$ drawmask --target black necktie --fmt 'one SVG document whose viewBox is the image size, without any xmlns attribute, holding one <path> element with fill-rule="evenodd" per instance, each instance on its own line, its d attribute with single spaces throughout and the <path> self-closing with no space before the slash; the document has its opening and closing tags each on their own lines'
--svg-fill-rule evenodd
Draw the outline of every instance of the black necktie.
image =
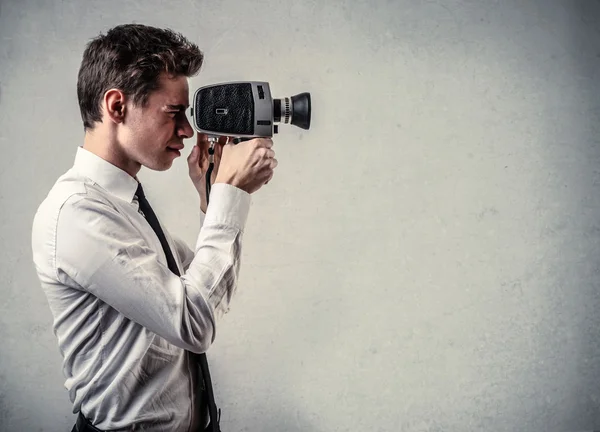
<svg viewBox="0 0 600 432">
<path fill-rule="evenodd" d="M 164 250 L 166 256 L 169 269 L 180 277 L 180 273 L 163 231 L 157 218 L 148 201 L 145 196 L 141 183 L 139 183 L 136 193 L 139 203 L 139 207 L 146 219 L 157 235 Z M 193 357 L 197 358 L 200 367 L 201 377 L 204 381 L 205 387 L 207 394 L 207 401 L 210 418 L 210 426 L 205 430 L 209 431 L 220 432 L 219 425 L 219 418 L 217 418 L 217 412 L 207 360 L 205 353 L 197 354 L 191 353 Z"/>
</svg>

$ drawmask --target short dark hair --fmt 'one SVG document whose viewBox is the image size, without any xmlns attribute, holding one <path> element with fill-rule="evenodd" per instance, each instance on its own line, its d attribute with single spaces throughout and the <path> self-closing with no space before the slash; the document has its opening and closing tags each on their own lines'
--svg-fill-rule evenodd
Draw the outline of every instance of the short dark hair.
<svg viewBox="0 0 600 432">
<path fill-rule="evenodd" d="M 140 24 L 123 24 L 115 27 L 93 39 L 87 44 L 78 74 L 77 93 L 84 129 L 93 129 L 94 123 L 102 121 L 101 102 L 104 93 L 111 88 L 118 88 L 131 98 L 135 106 L 145 106 L 150 93 L 158 88 L 160 75 L 164 72 L 171 76 L 183 75 L 189 77 L 196 75 L 202 66 L 204 55 L 197 45 L 187 40 L 184 36 L 169 29 L 162 29 Z"/>
</svg>

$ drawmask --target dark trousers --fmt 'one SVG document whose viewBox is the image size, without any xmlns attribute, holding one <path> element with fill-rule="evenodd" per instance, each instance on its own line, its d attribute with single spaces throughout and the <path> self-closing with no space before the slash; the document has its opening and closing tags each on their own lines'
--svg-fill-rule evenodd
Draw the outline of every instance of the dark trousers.
<svg viewBox="0 0 600 432">
<path fill-rule="evenodd" d="M 76 422 L 71 432 L 104 432 L 92 425 L 90 421 L 84 417 L 82 413 L 80 412 L 79 412 L 77 417 Z"/>
<path fill-rule="evenodd" d="M 76 422 L 71 431 L 72 432 L 104 432 L 91 424 L 80 412 L 78 415 Z M 198 429 L 198 432 L 212 432 L 212 422 L 203 431 Z"/>
</svg>

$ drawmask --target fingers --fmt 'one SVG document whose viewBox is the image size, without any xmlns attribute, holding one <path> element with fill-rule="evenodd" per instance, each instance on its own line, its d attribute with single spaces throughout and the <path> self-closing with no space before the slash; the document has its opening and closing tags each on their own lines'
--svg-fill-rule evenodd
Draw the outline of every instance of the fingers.
<svg viewBox="0 0 600 432">
<path fill-rule="evenodd" d="M 202 148 L 203 147 L 208 145 L 208 137 L 206 134 L 202 133 L 197 133 L 196 142 L 196 144 Z"/>
<path fill-rule="evenodd" d="M 197 135 L 197 142 L 188 159 L 188 162 L 192 162 L 190 158 L 194 157 L 200 167 L 205 171 L 208 167 L 208 153 L 211 143 L 207 134 L 199 133 Z M 214 155 L 215 165 L 218 166 L 223 152 L 223 147 L 229 142 L 231 142 L 231 137 L 225 136 L 219 136 L 214 147 Z M 196 156 L 196 152 L 198 152 Z"/>
<path fill-rule="evenodd" d="M 263 147 L 258 151 L 262 158 L 265 162 L 265 166 L 269 168 L 271 170 L 275 168 L 278 164 L 277 158 L 276 160 L 275 157 L 275 151 L 271 148 Z"/>
<path fill-rule="evenodd" d="M 270 158 L 269 161 L 269 166 L 271 170 L 274 170 L 278 165 L 278 160 L 275 158 Z"/>
<path fill-rule="evenodd" d="M 198 133 L 196 141 L 197 145 L 201 147 L 202 148 L 208 148 L 210 145 L 209 136 L 206 134 L 202 133 Z M 218 136 L 217 139 L 217 146 L 215 147 L 223 146 L 233 141 L 233 137 L 225 136 Z"/>
<path fill-rule="evenodd" d="M 215 148 L 215 160 L 220 160 L 221 156 L 222 158 L 223 149 L 225 145 L 225 140 L 222 145 L 216 145 Z M 221 144 L 220 142 L 219 144 Z"/>
<path fill-rule="evenodd" d="M 199 148 L 196 144 L 194 146 L 187 158 L 187 161 L 190 166 L 197 165 L 201 153 Z"/>
<path fill-rule="evenodd" d="M 228 136 L 220 136 L 218 140 L 218 144 L 223 145 L 229 144 L 228 143 L 233 141 L 233 138 Z"/>
<path fill-rule="evenodd" d="M 273 142 L 271 138 L 257 138 L 256 140 L 255 138 L 255 142 L 257 146 L 258 147 L 262 147 L 269 148 L 269 149 L 273 147 Z"/>
<path fill-rule="evenodd" d="M 187 158 L 188 163 L 192 162 L 198 156 L 197 149 L 198 148 L 195 144 Z"/>
<path fill-rule="evenodd" d="M 270 147 L 264 147 L 262 150 L 263 158 L 267 160 L 268 165 L 272 171 L 278 164 L 277 158 L 276 160 L 275 157 L 275 151 Z M 272 147 L 272 143 L 271 141 L 271 145 Z"/>
<path fill-rule="evenodd" d="M 274 165 L 271 169 L 269 174 L 265 182 L 264 183 L 265 185 L 269 183 L 273 177 L 274 173 L 273 169 L 274 167 Z M 275 165 L 276 167 L 277 163 L 275 159 L 273 159 L 275 161 Z"/>
<path fill-rule="evenodd" d="M 274 169 L 278 166 L 278 162 L 276 158 L 274 157 L 275 153 L 272 149 L 269 148 L 265 150 L 265 158 L 267 162 L 267 172 L 269 173 L 267 178 L 264 184 L 266 184 L 265 185 L 269 183 L 273 177 L 274 173 Z"/>
<path fill-rule="evenodd" d="M 194 145 L 190 153 L 187 158 L 189 173 L 195 177 L 199 176 L 203 173 L 207 172 L 209 167 L 208 156 L 208 147 L 204 147 L 201 145 Z M 215 164 L 218 168 L 218 163 L 220 159 L 220 155 L 218 151 L 216 151 Z"/>
<path fill-rule="evenodd" d="M 269 158 L 274 158 L 275 154 L 274 150 L 273 150 L 270 148 L 264 148 L 264 149 L 263 153 L 264 157 Z"/>
</svg>

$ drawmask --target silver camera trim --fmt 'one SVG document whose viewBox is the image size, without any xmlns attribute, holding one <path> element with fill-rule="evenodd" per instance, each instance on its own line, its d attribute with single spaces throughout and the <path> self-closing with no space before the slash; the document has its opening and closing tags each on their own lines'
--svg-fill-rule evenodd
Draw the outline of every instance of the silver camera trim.
<svg viewBox="0 0 600 432">
<path fill-rule="evenodd" d="M 200 128 L 196 122 L 196 114 L 195 110 L 199 93 L 203 90 L 209 88 L 232 84 L 251 84 L 255 107 L 254 114 L 254 134 L 236 134 L 236 137 L 272 137 L 274 129 L 273 100 L 269 83 L 264 81 L 227 81 L 203 86 L 198 88 L 194 93 L 191 115 L 194 128 L 197 132 L 203 133 L 209 135 L 222 135 L 222 133 Z M 264 98 L 260 100 L 258 89 L 259 85 L 263 88 Z M 270 125 L 263 125 L 256 123 L 259 121 L 269 121 Z"/>
</svg>

